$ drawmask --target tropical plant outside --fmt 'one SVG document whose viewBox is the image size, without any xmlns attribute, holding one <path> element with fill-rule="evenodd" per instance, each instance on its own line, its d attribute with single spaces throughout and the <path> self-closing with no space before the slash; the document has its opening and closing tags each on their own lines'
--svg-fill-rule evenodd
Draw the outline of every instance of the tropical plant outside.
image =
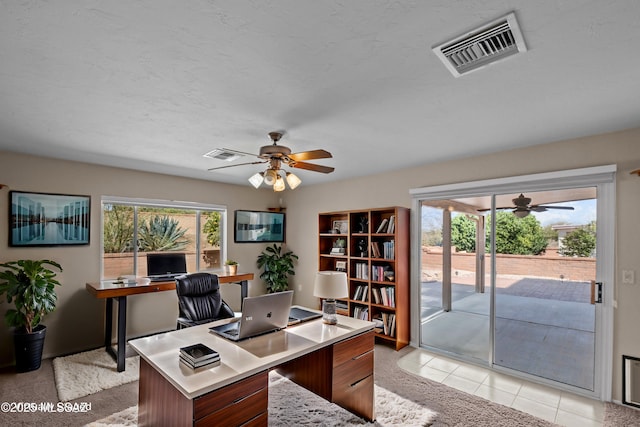
<svg viewBox="0 0 640 427">
<path fill-rule="evenodd" d="M 456 215 L 451 222 L 451 233 L 452 243 L 458 251 L 475 252 L 476 248 L 476 223 L 465 215 Z"/>
<path fill-rule="evenodd" d="M 595 224 L 592 223 L 588 225 L 575 230 L 567 234 L 563 240 L 562 245 L 559 252 L 564 256 L 577 257 L 590 257 L 594 254 L 596 246 L 596 239 Z"/>
<path fill-rule="evenodd" d="M 20 260 L 0 264 L 5 270 L 0 273 L 0 295 L 6 295 L 7 303 L 14 303 L 14 308 L 8 309 L 5 315 L 5 321 L 9 327 L 24 328 L 27 333 L 31 333 L 38 326 L 45 315 L 55 310 L 57 301 L 55 286 L 61 285 L 56 278 L 57 273 L 46 266 L 55 267 L 62 272 L 62 267 L 56 262 L 48 260 Z"/>
<path fill-rule="evenodd" d="M 211 246 L 216 247 L 220 247 L 220 228 L 221 216 L 220 212 L 214 211 L 204 213 L 206 221 L 203 227 L 203 231 L 207 236 L 207 241 Z"/>
<path fill-rule="evenodd" d="M 189 240 L 184 237 L 187 230 L 181 228 L 178 221 L 167 216 L 160 216 L 156 215 L 150 218 L 141 220 L 138 231 L 138 240 L 139 250 L 144 252 L 161 251 L 176 251 L 183 250 L 189 244 Z"/>
<path fill-rule="evenodd" d="M 133 207 L 120 205 L 112 205 L 109 210 L 105 210 L 104 215 L 103 227 L 104 253 L 122 253 L 132 250 L 132 243 L 134 227 L 133 215 L 134 215 Z"/>
</svg>

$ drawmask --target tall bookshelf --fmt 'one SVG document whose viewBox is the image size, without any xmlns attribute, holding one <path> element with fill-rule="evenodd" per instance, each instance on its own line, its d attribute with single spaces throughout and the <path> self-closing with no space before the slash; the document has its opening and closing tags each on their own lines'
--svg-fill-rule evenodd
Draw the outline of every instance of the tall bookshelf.
<svg viewBox="0 0 640 427">
<path fill-rule="evenodd" d="M 363 210 L 327 212 L 319 214 L 319 270 L 343 270 L 348 274 L 349 298 L 345 300 L 338 300 L 338 313 L 376 322 L 376 340 L 390 345 L 397 350 L 407 345 L 410 338 L 409 321 L 409 209 L 402 207 L 389 207 Z"/>
</svg>

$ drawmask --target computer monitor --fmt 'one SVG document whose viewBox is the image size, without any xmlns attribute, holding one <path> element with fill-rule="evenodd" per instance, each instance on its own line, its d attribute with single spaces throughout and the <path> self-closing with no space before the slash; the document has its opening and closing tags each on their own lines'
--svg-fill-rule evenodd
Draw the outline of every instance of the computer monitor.
<svg viewBox="0 0 640 427">
<path fill-rule="evenodd" d="M 186 274 L 187 273 L 186 262 L 186 257 L 184 253 L 166 252 L 168 253 L 151 253 L 147 254 L 147 276 L 162 276 Z"/>
</svg>

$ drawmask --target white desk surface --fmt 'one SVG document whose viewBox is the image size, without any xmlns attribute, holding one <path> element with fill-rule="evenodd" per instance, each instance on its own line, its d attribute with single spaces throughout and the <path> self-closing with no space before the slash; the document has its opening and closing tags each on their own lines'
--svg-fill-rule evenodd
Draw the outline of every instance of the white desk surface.
<svg viewBox="0 0 640 427">
<path fill-rule="evenodd" d="M 192 399 L 245 378 L 334 343 L 373 329 L 374 323 L 349 317 L 338 315 L 338 325 L 325 325 L 321 318 L 291 326 L 276 332 L 236 342 L 229 341 L 208 331 L 212 325 L 228 323 L 229 319 L 128 341 L 135 351 L 188 398 Z M 179 361 L 179 348 L 197 343 L 201 343 L 220 353 L 221 363 L 215 366 L 192 369 Z"/>
</svg>

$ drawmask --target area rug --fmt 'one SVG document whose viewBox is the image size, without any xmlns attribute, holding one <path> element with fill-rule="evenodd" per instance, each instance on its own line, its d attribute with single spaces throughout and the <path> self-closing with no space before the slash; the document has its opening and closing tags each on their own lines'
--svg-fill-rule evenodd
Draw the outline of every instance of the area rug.
<svg viewBox="0 0 640 427">
<path fill-rule="evenodd" d="M 103 348 L 53 359 L 54 377 L 59 400 L 64 402 L 73 400 L 117 386 L 138 380 L 139 368 L 139 356 L 126 358 L 126 369 L 122 372 L 117 372 L 117 364 Z"/>
<path fill-rule="evenodd" d="M 437 415 L 427 408 L 422 407 L 416 403 L 407 400 L 379 386 L 375 386 L 375 402 L 376 420 L 373 424 L 367 422 L 338 406 L 327 401 L 272 371 L 270 378 L 268 412 L 269 426 L 324 426 L 329 427 L 369 425 L 382 427 L 387 426 L 431 426 L 431 420 Z M 137 407 L 135 406 L 88 425 L 88 427 L 94 427 L 135 426 L 137 421 Z"/>
</svg>

